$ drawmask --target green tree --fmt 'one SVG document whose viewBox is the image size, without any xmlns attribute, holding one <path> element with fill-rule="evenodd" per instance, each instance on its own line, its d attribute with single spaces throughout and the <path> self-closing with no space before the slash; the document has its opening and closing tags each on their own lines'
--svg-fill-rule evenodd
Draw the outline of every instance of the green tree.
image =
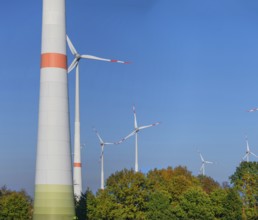
<svg viewBox="0 0 258 220">
<path fill-rule="evenodd" d="M 0 190 L 1 194 L 0 199 L 0 220 L 27 220 L 32 219 L 32 200 L 28 194 L 23 190 L 22 190 L 18 192 L 9 190 L 5 187 Z"/>
<path fill-rule="evenodd" d="M 240 220 L 241 218 L 241 213 L 242 203 L 240 197 L 237 192 L 233 189 L 232 188 L 229 188 L 225 189 L 217 189 L 213 191 L 210 195 L 210 197 L 213 209 L 214 214 L 216 219 L 227 220 L 232 220 L 232 219 L 236 220 Z"/>
<path fill-rule="evenodd" d="M 75 203 L 75 207 L 76 219 L 79 220 L 85 220 L 86 218 L 86 194 L 82 193 L 80 198 L 79 201 L 75 195 L 74 201 Z"/>
<path fill-rule="evenodd" d="M 174 213 L 173 208 L 171 204 L 171 197 L 168 192 L 164 191 L 158 191 L 150 193 L 149 201 L 148 201 L 146 206 L 147 208 L 147 219 L 150 220 L 155 220 L 157 219 L 162 220 L 166 220 L 170 219 L 171 220 L 176 219 L 176 217 Z"/>
<path fill-rule="evenodd" d="M 120 171 L 113 174 L 107 179 L 106 188 L 105 190 L 99 190 L 96 196 L 96 202 L 95 215 L 100 219 L 125 219 L 129 220 L 134 219 L 146 219 L 146 203 L 148 199 L 149 194 L 147 191 L 147 183 L 145 175 L 139 172 L 136 173 L 132 170 L 125 170 Z"/>
<path fill-rule="evenodd" d="M 182 218 L 178 217 L 178 219 L 205 220 L 214 220 L 215 218 L 213 210 L 211 201 L 208 195 L 202 189 L 198 187 L 199 188 L 192 188 L 188 190 L 182 195 L 180 199 L 179 204 L 181 208 L 185 214 L 185 217 Z"/>
<path fill-rule="evenodd" d="M 93 220 L 96 212 L 96 199 L 94 195 L 90 189 L 87 189 L 85 193 L 86 205 L 86 220 Z"/>
<path fill-rule="evenodd" d="M 209 194 L 213 191 L 220 188 L 220 187 L 219 183 L 215 181 L 215 180 L 210 177 L 204 175 L 201 175 L 197 176 L 198 179 L 202 188 L 205 192 Z"/>
<path fill-rule="evenodd" d="M 234 186 L 234 188 L 238 191 L 240 196 L 241 196 L 242 201 L 243 209 L 242 215 L 243 219 L 250 219 L 258 216 L 257 206 L 258 200 L 257 201 L 258 195 L 258 163 L 256 162 L 242 162 L 235 172 L 230 178 L 231 182 Z"/>
<path fill-rule="evenodd" d="M 241 199 L 238 193 L 234 189 L 230 188 L 226 190 L 227 192 L 226 197 L 223 201 L 224 213 L 224 220 L 229 220 L 233 219 L 238 220 L 243 219 L 241 218 L 242 208 L 242 204 Z"/>
<path fill-rule="evenodd" d="M 216 219 L 223 219 L 225 215 L 224 202 L 226 199 L 227 195 L 227 191 L 224 189 L 215 189 L 210 195 L 210 199 L 212 204 L 214 215 Z"/>
<path fill-rule="evenodd" d="M 88 219 L 93 220 L 103 219 L 108 220 L 118 219 L 117 217 L 116 209 L 122 208 L 122 205 L 119 204 L 112 195 L 107 192 L 107 190 L 99 190 L 97 193 L 96 197 L 95 199 L 91 198 L 91 201 L 88 207 L 89 212 L 88 213 Z"/>
<path fill-rule="evenodd" d="M 193 176 L 192 176 L 191 172 L 186 169 L 188 168 L 181 166 L 179 166 L 175 168 L 169 167 L 167 169 L 163 169 L 159 170 L 155 169 L 151 171 L 147 174 L 148 181 L 151 186 L 154 190 L 161 190 L 169 192 L 172 201 L 174 202 L 178 201 L 180 196 L 186 191 L 193 186 L 198 184 L 198 179 Z"/>
</svg>

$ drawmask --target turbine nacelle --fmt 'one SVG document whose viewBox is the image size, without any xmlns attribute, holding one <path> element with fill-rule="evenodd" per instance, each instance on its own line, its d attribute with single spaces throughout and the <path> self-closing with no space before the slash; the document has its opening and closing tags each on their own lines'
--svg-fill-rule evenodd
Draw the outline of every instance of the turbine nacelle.
<svg viewBox="0 0 258 220">
<path fill-rule="evenodd" d="M 75 53 L 75 57 L 77 60 L 78 62 L 81 58 L 81 56 L 78 52 L 76 55 Z"/>
</svg>

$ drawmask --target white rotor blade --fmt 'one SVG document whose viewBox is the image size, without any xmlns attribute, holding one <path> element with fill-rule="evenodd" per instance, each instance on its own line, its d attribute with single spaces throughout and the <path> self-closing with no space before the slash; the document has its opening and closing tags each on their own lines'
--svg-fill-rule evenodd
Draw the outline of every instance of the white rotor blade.
<svg viewBox="0 0 258 220">
<path fill-rule="evenodd" d="M 121 140 L 122 141 L 124 141 L 135 134 L 137 132 L 135 130 Z"/>
<path fill-rule="evenodd" d="M 150 125 L 142 126 L 138 128 L 140 130 L 151 127 L 155 126 L 161 123 L 159 122 L 155 123 Z"/>
<path fill-rule="evenodd" d="M 250 150 L 249 143 L 248 142 L 247 135 L 245 139 L 246 139 L 246 144 L 247 152 L 251 151 Z"/>
<path fill-rule="evenodd" d="M 204 166 L 204 162 L 201 166 L 200 171 L 202 171 Z"/>
<path fill-rule="evenodd" d="M 126 139 L 123 138 L 117 142 L 114 143 L 116 144 L 120 144 Z"/>
<path fill-rule="evenodd" d="M 243 161 L 248 155 L 248 153 L 246 154 L 245 155 L 242 159 Z"/>
<path fill-rule="evenodd" d="M 104 142 L 104 145 L 111 145 L 115 144 L 115 142 Z"/>
<path fill-rule="evenodd" d="M 68 69 L 68 73 L 70 73 L 76 66 L 77 64 L 78 66 L 78 61 L 76 57 L 70 65 Z"/>
<path fill-rule="evenodd" d="M 138 128 L 137 121 L 136 112 L 134 104 L 133 106 L 134 120 L 134 127 L 135 129 Z"/>
<path fill-rule="evenodd" d="M 202 156 L 200 152 L 200 157 L 202 161 L 203 162 L 204 162 L 204 158 Z"/>
<path fill-rule="evenodd" d="M 94 127 L 93 130 L 94 130 L 96 134 L 99 139 L 100 143 L 104 144 L 104 143 L 98 132 Z"/>
<path fill-rule="evenodd" d="M 103 61 L 109 62 L 120 63 L 125 64 L 129 64 L 129 62 L 122 61 L 118 60 L 108 59 L 94 56 L 90 55 L 81 55 L 81 58 L 88 59 Z"/>
<path fill-rule="evenodd" d="M 258 157 L 257 155 L 252 152 L 249 153 L 256 157 Z"/>
<path fill-rule="evenodd" d="M 67 42 L 71 52 L 73 55 L 77 54 L 77 52 L 71 41 L 68 36 L 69 35 L 65 35 L 67 36 Z"/>
<path fill-rule="evenodd" d="M 204 161 L 204 162 L 209 164 L 213 164 L 213 162 L 208 161 Z"/>
</svg>

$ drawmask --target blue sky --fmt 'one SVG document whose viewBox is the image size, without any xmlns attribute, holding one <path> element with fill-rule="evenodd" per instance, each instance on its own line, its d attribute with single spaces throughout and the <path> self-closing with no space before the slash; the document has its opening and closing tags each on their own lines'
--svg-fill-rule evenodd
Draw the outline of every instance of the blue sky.
<svg viewBox="0 0 258 220">
<path fill-rule="evenodd" d="M 219 182 L 227 181 L 245 153 L 245 134 L 249 139 L 249 143 L 253 152 L 258 154 L 258 113 L 247 113 L 246 110 L 258 106 L 258 61 L 258 2 L 254 0 L 247 1 L 233 0 L 198 0 L 194 1 L 154 0 L 93 0 L 67 0 L 67 32 L 79 52 L 104 57 L 132 61 L 131 65 L 124 65 L 102 62 L 82 60 L 80 64 L 81 84 L 81 142 L 86 144 L 82 152 L 84 189 L 89 186 L 94 191 L 100 187 L 100 149 L 97 138 L 92 130 L 92 126 L 96 127 L 105 141 L 116 141 L 133 130 L 133 118 L 132 105 L 135 104 L 139 126 L 159 121 L 163 122 L 159 126 L 145 130 L 139 134 L 139 168 L 144 171 L 171 166 L 185 165 L 194 175 L 198 174 L 201 162 L 197 151 L 201 151 L 205 159 L 216 162 L 214 165 L 207 166 L 206 173 Z M 1 3 L 0 12 L 0 25 L 1 29 L 0 40 L 0 99 L 1 103 L 0 126 L 0 185 L 6 185 L 13 189 L 25 188 L 32 196 L 34 187 L 39 87 L 41 28 L 41 1 L 28 0 L 24 1 L 6 1 Z M 122 169 L 134 167 L 134 139 L 132 138 L 122 144 L 115 146 L 107 146 L 105 150 L 105 176 Z M 74 104 L 74 72 L 69 77 L 69 86 L 71 121 L 71 133 L 73 137 Z M 73 60 L 68 50 L 69 63 Z"/>
</svg>

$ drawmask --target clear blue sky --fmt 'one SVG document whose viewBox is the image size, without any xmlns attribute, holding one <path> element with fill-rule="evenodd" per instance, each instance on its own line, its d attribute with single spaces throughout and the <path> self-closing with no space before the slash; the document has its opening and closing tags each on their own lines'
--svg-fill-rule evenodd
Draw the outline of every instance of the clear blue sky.
<svg viewBox="0 0 258 220">
<path fill-rule="evenodd" d="M 185 165 L 194 175 L 198 174 L 201 162 L 197 151 L 201 151 L 205 159 L 216 162 L 216 164 L 207 166 L 206 173 L 219 182 L 227 181 L 245 153 L 245 134 L 248 135 L 250 147 L 254 153 L 258 154 L 258 113 L 247 113 L 246 110 L 258 106 L 258 2 L 254 0 L 245 1 L 233 0 L 187 0 L 122 0 L 67 0 L 67 32 L 79 52 L 104 57 L 132 61 L 132 65 L 124 65 L 102 62 L 82 60 L 80 67 L 81 79 L 81 142 L 87 144 L 82 152 L 84 189 L 88 187 L 95 191 L 100 185 L 100 149 L 97 138 L 92 131 L 92 126 L 96 127 L 105 141 L 115 141 L 132 131 L 133 127 L 132 105 L 135 103 L 139 126 L 159 121 L 163 122 L 159 126 L 146 130 L 139 134 L 139 168 L 145 172 L 150 169 L 171 166 Z M 41 1 L 27 0 L 25 1 L 5 1 L 1 3 L 0 12 L 0 99 L 1 103 L 0 126 L 0 186 L 5 184 L 12 189 L 24 188 L 33 195 L 34 185 L 39 88 L 41 29 Z M 117 146 L 107 146 L 105 150 L 105 177 L 117 170 L 134 168 L 134 139 Z M 69 78 L 70 107 L 71 117 L 71 133 L 73 137 L 74 102 L 74 73 L 70 73 Z M 72 58 L 68 50 L 70 64 Z"/>
</svg>

